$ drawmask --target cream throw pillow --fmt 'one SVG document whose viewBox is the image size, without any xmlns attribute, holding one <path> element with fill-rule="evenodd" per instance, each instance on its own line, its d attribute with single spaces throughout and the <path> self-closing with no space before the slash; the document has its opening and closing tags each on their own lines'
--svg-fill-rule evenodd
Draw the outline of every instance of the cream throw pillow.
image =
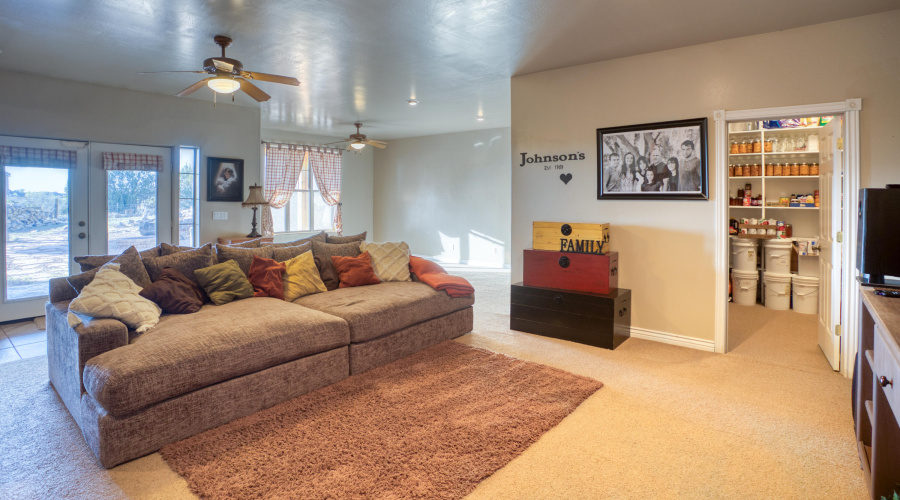
<svg viewBox="0 0 900 500">
<path fill-rule="evenodd" d="M 68 324 L 72 327 L 82 324 L 82 320 L 75 313 L 95 318 L 113 318 L 122 322 L 139 333 L 143 333 L 157 324 L 161 313 L 160 306 L 138 294 L 143 289 L 121 272 L 119 263 L 109 263 L 102 267 L 93 279 L 69 305 Z"/>
<path fill-rule="evenodd" d="M 406 242 L 362 242 L 360 246 L 361 252 L 369 252 L 374 270 L 376 274 L 382 282 L 397 281 L 412 281 L 409 270 L 409 248 Z"/>
<path fill-rule="evenodd" d="M 327 290 L 320 276 L 313 257 L 312 251 L 306 251 L 300 255 L 284 262 L 286 269 L 283 277 L 284 297 L 286 301 L 292 301 L 304 296 L 316 293 L 326 292 Z"/>
</svg>

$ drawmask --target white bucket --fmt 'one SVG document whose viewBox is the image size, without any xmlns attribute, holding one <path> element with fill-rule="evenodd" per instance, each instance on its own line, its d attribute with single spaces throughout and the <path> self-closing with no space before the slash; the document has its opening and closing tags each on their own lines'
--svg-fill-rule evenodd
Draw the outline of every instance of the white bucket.
<svg viewBox="0 0 900 500">
<path fill-rule="evenodd" d="M 764 273 L 765 295 L 765 307 L 775 310 L 786 310 L 790 309 L 791 292 L 791 274 L 776 274 L 768 271 Z"/>
<path fill-rule="evenodd" d="M 757 271 L 742 271 L 735 268 L 732 272 L 732 293 L 734 304 L 752 306 L 756 304 L 757 289 L 758 283 L 758 275 Z"/>
<path fill-rule="evenodd" d="M 767 272 L 778 274 L 790 274 L 791 255 L 792 247 L 792 241 L 788 239 L 772 239 L 765 241 L 765 268 Z"/>
<path fill-rule="evenodd" d="M 752 271 L 755 273 L 757 269 L 757 244 L 755 239 L 750 239 L 732 238 L 732 266 L 734 270 L 745 271 Z"/>
<path fill-rule="evenodd" d="M 806 314 L 817 314 L 818 310 L 819 286 L 819 277 L 800 276 L 796 275 L 793 278 L 793 308 L 795 312 Z"/>
</svg>

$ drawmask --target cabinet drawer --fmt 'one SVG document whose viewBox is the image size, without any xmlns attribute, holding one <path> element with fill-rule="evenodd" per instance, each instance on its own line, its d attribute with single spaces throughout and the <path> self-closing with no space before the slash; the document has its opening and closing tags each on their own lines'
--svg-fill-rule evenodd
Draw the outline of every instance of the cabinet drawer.
<svg viewBox="0 0 900 500">
<path fill-rule="evenodd" d="M 874 328 L 874 363 L 873 370 L 877 385 L 881 386 L 881 377 L 892 383 L 882 387 L 884 393 L 895 416 L 900 424 L 900 361 L 894 358 L 885 344 L 884 335 L 887 333 L 882 331 L 876 324 Z"/>
</svg>

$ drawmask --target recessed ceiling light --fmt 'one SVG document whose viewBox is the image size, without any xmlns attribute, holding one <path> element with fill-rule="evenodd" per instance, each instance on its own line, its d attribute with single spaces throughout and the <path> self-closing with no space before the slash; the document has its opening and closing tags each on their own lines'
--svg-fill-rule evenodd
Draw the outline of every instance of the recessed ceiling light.
<svg viewBox="0 0 900 500">
<path fill-rule="evenodd" d="M 415 106 L 419 104 L 418 100 L 414 99 L 408 99 L 407 101 L 410 107 L 411 106 Z"/>
<path fill-rule="evenodd" d="M 480 115 L 476 116 L 476 121 L 477 121 L 481 122 L 485 120 L 485 117 L 483 115 Z"/>
</svg>

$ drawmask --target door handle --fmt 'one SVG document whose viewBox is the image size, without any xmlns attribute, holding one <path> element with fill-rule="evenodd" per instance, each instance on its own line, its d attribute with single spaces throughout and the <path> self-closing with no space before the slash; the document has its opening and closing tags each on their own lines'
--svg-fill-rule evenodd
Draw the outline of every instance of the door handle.
<svg viewBox="0 0 900 500">
<path fill-rule="evenodd" d="M 82 232 L 81 231 L 78 235 L 78 238 L 81 239 L 85 239 L 86 237 L 86 233 Z"/>
<path fill-rule="evenodd" d="M 882 387 L 886 387 L 889 385 L 893 386 L 892 385 L 892 379 L 888 379 L 884 376 L 879 377 L 879 382 L 881 386 Z"/>
</svg>

